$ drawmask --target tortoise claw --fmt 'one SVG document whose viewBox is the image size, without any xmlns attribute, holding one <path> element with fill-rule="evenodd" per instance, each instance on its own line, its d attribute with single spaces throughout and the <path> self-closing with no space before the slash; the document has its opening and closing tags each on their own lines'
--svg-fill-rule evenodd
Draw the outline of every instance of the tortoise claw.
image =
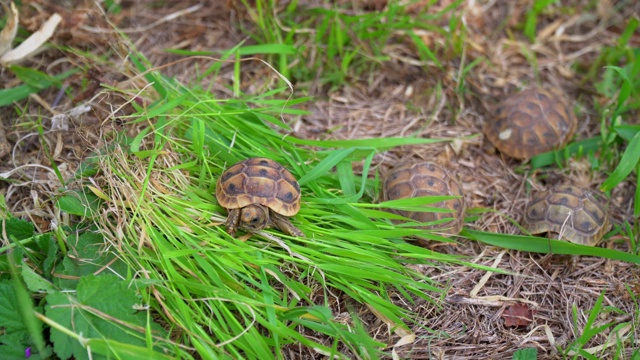
<svg viewBox="0 0 640 360">
<path fill-rule="evenodd" d="M 271 214 L 271 220 L 274 227 L 291 236 L 300 237 L 305 237 L 304 233 L 292 224 L 289 218 L 283 216 L 272 211 Z"/>
</svg>

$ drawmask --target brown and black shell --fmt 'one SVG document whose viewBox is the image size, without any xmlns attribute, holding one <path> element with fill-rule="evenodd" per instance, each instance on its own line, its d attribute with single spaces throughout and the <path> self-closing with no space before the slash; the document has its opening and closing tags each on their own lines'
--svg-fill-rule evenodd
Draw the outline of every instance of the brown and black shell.
<svg viewBox="0 0 640 360">
<path fill-rule="evenodd" d="M 603 200 L 589 190 L 569 185 L 555 187 L 549 190 L 535 193 L 525 209 L 523 221 L 523 226 L 529 233 L 534 234 L 549 232 L 561 235 L 562 239 L 581 244 L 595 246 L 612 227 L 609 219 L 607 207 Z"/>
<path fill-rule="evenodd" d="M 459 233 L 462 228 L 464 221 L 465 204 L 460 185 L 449 173 L 446 169 L 439 165 L 429 162 L 403 163 L 388 171 L 383 180 L 383 197 L 384 201 L 425 196 L 459 196 L 461 197 L 428 205 L 428 207 L 434 207 L 451 210 L 447 212 L 431 212 L 409 211 L 390 209 L 395 213 L 419 222 L 432 222 L 447 218 L 452 220 L 426 228 L 434 230 L 438 230 L 443 233 L 453 235 Z"/>
<path fill-rule="evenodd" d="M 273 160 L 265 158 L 251 158 L 240 162 L 227 169 L 219 178 L 216 187 L 216 196 L 220 205 L 228 209 L 242 208 L 249 205 L 258 204 L 266 206 L 275 212 L 284 216 L 293 216 L 300 210 L 300 187 L 295 177 L 281 165 Z"/>
<path fill-rule="evenodd" d="M 495 108 L 494 115 L 485 121 L 483 132 L 492 144 L 501 152 L 511 157 L 521 159 L 528 159 L 538 154 L 560 148 L 570 139 L 577 127 L 577 120 L 572 108 L 562 94 L 555 90 L 528 89 L 507 97 Z"/>
</svg>

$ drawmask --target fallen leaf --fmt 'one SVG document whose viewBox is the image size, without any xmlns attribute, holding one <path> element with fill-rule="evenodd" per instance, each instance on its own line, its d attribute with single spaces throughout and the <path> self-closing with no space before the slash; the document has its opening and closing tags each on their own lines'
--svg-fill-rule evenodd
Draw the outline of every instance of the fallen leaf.
<svg viewBox="0 0 640 360">
<path fill-rule="evenodd" d="M 503 313 L 502 316 L 504 320 L 504 325 L 507 327 L 521 327 L 529 325 L 532 321 L 535 310 L 529 308 L 526 304 L 516 303 L 506 308 Z"/>
<path fill-rule="evenodd" d="M 396 350 L 397 347 L 414 343 L 416 339 L 416 335 L 412 333 L 409 333 L 401 338 L 397 343 L 393 345 L 392 354 L 392 359 L 394 360 L 398 360 L 402 358 L 399 355 Z"/>
<path fill-rule="evenodd" d="M 5 27 L 0 32 L 0 55 L 1 55 L 10 50 L 12 46 L 12 43 L 17 33 L 18 23 L 18 13 L 16 8 L 13 2 L 11 2 L 9 7 L 3 3 L 1 4 L 4 10 L 7 15 L 7 19 Z"/>
<path fill-rule="evenodd" d="M 55 30 L 62 19 L 60 15 L 55 12 L 42 26 L 41 28 L 24 41 L 16 48 L 5 53 L 0 58 L 0 63 L 4 65 L 17 62 L 28 57 L 37 51 L 52 36 Z M 15 18 L 17 19 L 18 16 L 16 11 Z M 15 11 L 15 6 L 13 8 Z"/>
</svg>

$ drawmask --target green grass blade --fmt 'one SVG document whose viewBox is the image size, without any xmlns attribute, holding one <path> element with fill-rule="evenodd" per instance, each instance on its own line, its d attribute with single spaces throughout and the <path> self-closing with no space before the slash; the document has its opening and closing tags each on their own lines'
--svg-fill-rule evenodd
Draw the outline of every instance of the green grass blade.
<svg viewBox="0 0 640 360">
<path fill-rule="evenodd" d="M 610 176 L 605 181 L 601 186 L 602 191 L 608 191 L 612 189 L 624 180 L 638 164 L 640 159 L 640 132 L 636 134 L 628 145 L 618 165 Z"/>
<path fill-rule="evenodd" d="M 500 234 L 464 229 L 460 235 L 492 245 L 514 250 L 544 253 L 596 256 L 616 260 L 632 263 L 640 264 L 640 256 L 611 249 L 582 245 L 569 242 L 533 236 L 527 236 Z"/>
<path fill-rule="evenodd" d="M 537 155 L 531 159 L 531 164 L 532 170 L 538 169 L 560 163 L 569 159 L 577 154 L 597 152 L 602 145 L 602 137 L 595 137 L 592 138 L 574 142 L 568 145 L 563 149 L 544 153 Z"/>
<path fill-rule="evenodd" d="M 447 140 L 437 139 L 413 138 L 387 138 L 365 139 L 335 140 L 309 140 L 290 137 L 288 139 L 291 143 L 309 146 L 332 147 L 343 147 L 366 148 L 380 150 L 401 146 L 408 145 L 429 144 L 441 142 Z"/>
<path fill-rule="evenodd" d="M 25 67 L 18 66 L 14 65 L 9 67 L 9 70 L 15 74 L 20 80 L 28 86 L 32 87 L 36 89 L 41 90 L 45 89 L 53 85 L 57 86 L 61 86 L 61 81 L 56 78 L 34 69 Z"/>
<path fill-rule="evenodd" d="M 96 338 L 84 339 L 84 345 L 93 352 L 100 354 L 108 358 L 112 356 L 122 359 L 141 360 L 156 359 L 160 360 L 164 359 L 168 360 L 177 358 L 155 351 L 142 347 L 124 343 L 108 339 Z"/>
<path fill-rule="evenodd" d="M 331 169 L 353 152 L 356 149 L 350 148 L 343 149 L 337 150 L 333 152 L 314 167 L 298 180 L 299 184 L 302 186 L 324 175 Z"/>
<path fill-rule="evenodd" d="M 615 112 L 612 115 L 612 117 L 615 121 L 624 110 L 625 103 L 631 95 L 632 87 L 631 85 L 632 83 L 626 71 L 618 66 L 605 66 L 606 69 L 611 69 L 617 73 L 622 81 L 622 83 L 617 96 L 617 103 Z"/>
</svg>

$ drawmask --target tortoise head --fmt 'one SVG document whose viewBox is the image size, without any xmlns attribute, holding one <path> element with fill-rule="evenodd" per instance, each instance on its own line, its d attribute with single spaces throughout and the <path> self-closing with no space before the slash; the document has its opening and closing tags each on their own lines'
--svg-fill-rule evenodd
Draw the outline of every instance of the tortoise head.
<svg viewBox="0 0 640 360">
<path fill-rule="evenodd" d="M 269 209 L 264 206 L 256 204 L 245 206 L 241 211 L 239 222 L 239 226 L 250 232 L 258 231 L 263 229 L 268 226 L 269 220 Z"/>
</svg>

